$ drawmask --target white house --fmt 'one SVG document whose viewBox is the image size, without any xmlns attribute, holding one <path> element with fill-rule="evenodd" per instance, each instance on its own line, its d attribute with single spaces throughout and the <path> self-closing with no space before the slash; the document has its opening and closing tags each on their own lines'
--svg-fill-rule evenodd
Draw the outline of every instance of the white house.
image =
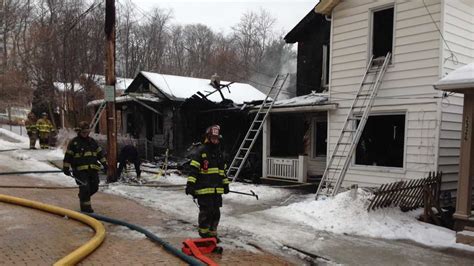
<svg viewBox="0 0 474 266">
<path fill-rule="evenodd" d="M 329 96 L 331 102 L 338 104 L 338 109 L 328 113 L 329 129 L 328 147 L 332 150 L 347 114 L 348 107 L 360 82 L 370 56 L 377 56 L 391 51 L 393 55 L 373 107 L 361 141 L 369 141 L 373 143 L 364 154 L 356 152 L 355 157 L 345 177 L 345 185 L 356 183 L 367 185 L 376 185 L 403 179 L 420 178 L 430 171 L 443 171 L 444 190 L 455 189 L 458 171 L 462 105 L 462 97 L 458 95 L 443 96 L 442 92 L 433 91 L 432 85 L 452 70 L 474 60 L 474 0 L 420 0 L 414 1 L 396 0 L 346 0 L 340 1 L 322 0 L 316 7 L 316 11 L 330 16 L 332 21 L 331 27 Z"/>
<path fill-rule="evenodd" d="M 439 91 L 434 91 L 432 85 L 452 70 L 474 61 L 474 1 L 470 0 L 331 0 L 321 0 L 316 6 L 315 11 L 326 16 L 331 23 L 329 50 L 329 86 L 328 90 L 329 102 L 336 105 L 336 109 L 327 111 L 328 131 L 327 147 L 329 157 L 336 143 L 352 102 L 363 78 L 367 65 L 372 55 L 376 57 L 384 55 L 390 50 L 392 58 L 377 95 L 366 126 L 344 180 L 343 187 L 355 183 L 365 186 L 373 186 L 404 179 L 422 178 L 430 171 L 443 171 L 443 190 L 455 190 L 458 173 L 462 104 L 462 95 L 453 94 L 446 95 Z"/>
</svg>

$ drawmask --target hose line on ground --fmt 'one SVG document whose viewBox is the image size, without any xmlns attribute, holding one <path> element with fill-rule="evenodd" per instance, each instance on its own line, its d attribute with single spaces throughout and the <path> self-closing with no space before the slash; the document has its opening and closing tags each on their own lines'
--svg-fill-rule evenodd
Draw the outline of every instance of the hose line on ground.
<svg viewBox="0 0 474 266">
<path fill-rule="evenodd" d="M 59 207 L 38 202 L 6 195 L 0 194 L 0 202 L 2 202 L 19 205 L 44 211 L 62 216 L 68 216 L 68 217 L 81 222 L 93 228 L 95 232 L 95 236 L 83 245 L 72 252 L 55 263 L 54 265 L 75 265 L 95 250 L 103 241 L 105 237 L 105 229 L 102 223 L 88 216 L 78 212 Z"/>
<path fill-rule="evenodd" d="M 183 253 L 182 251 L 174 247 L 167 242 L 163 240 L 149 231 L 139 226 L 120 220 L 93 213 L 87 215 L 89 215 L 95 219 L 119 225 L 129 227 L 127 228 L 143 233 L 147 237 L 153 241 L 161 245 L 168 251 L 180 258 L 191 265 L 205 265 L 200 261 Z"/>
</svg>

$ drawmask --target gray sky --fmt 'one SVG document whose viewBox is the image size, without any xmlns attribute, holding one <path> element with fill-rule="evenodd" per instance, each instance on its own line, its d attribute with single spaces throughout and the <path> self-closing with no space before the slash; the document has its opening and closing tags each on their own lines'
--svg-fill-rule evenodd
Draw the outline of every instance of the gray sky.
<svg viewBox="0 0 474 266">
<path fill-rule="evenodd" d="M 276 19 L 275 30 L 281 31 L 285 34 L 295 26 L 316 4 L 319 0 L 253 0 L 196 0 L 192 1 L 188 0 L 130 0 L 143 10 L 149 10 L 154 7 L 173 9 L 173 23 L 185 24 L 194 23 L 202 23 L 217 31 L 229 32 L 232 26 L 238 23 L 242 14 L 248 10 L 259 11 L 260 8 L 266 9 Z"/>
</svg>

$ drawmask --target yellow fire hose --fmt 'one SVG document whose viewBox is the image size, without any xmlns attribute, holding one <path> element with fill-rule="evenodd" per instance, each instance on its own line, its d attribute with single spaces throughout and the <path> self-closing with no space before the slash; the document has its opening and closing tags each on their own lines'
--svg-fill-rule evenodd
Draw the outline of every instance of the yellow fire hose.
<svg viewBox="0 0 474 266">
<path fill-rule="evenodd" d="M 93 218 L 78 212 L 55 206 L 11 196 L 0 194 L 0 202 L 2 202 L 19 205 L 44 211 L 62 216 L 67 216 L 83 223 L 93 228 L 95 232 L 95 236 L 83 245 L 72 252 L 55 263 L 54 265 L 75 265 L 95 250 L 103 241 L 105 237 L 105 229 L 102 223 Z"/>
</svg>

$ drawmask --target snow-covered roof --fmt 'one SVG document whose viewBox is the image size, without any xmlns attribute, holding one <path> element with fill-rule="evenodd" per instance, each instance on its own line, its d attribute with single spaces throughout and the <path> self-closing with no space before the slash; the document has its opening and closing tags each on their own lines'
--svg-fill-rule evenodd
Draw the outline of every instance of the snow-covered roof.
<svg viewBox="0 0 474 266">
<path fill-rule="evenodd" d="M 203 93 L 205 95 L 213 91 L 214 93 L 206 98 L 214 102 L 221 102 L 222 100 L 220 95 L 210 84 L 210 80 L 197 78 L 170 75 L 141 71 L 140 73 L 146 78 L 158 89 L 172 100 L 184 100 L 199 92 Z M 264 94 L 254 87 L 248 84 L 242 83 L 234 83 L 229 86 L 229 91 L 226 87 L 221 90 L 225 98 L 231 100 L 237 104 L 241 104 L 252 101 L 265 99 L 266 95 Z M 227 81 L 221 81 L 221 84 L 227 84 Z"/>
<path fill-rule="evenodd" d="M 435 89 L 443 90 L 460 89 L 474 89 L 474 62 L 469 64 L 461 67 L 451 72 L 435 84 L 434 85 Z"/>
<path fill-rule="evenodd" d="M 116 77 L 116 82 L 115 87 L 117 91 L 125 91 L 130 84 L 132 83 L 133 79 L 126 78 Z M 105 76 L 101 75 L 96 75 L 84 74 L 84 76 L 88 77 L 90 76 L 94 82 L 98 85 L 100 89 L 104 90 L 105 86 Z M 54 86 L 60 91 L 70 90 L 72 86 L 72 83 L 54 82 Z M 74 91 L 78 91 L 84 88 L 83 87 L 80 83 L 76 82 L 75 84 L 74 82 Z"/>
<path fill-rule="evenodd" d="M 273 107 L 282 107 L 301 106 L 310 106 L 319 105 L 328 101 L 328 95 L 319 93 L 312 92 L 311 94 L 290 98 L 288 99 L 278 100 L 274 103 Z"/>
<path fill-rule="evenodd" d="M 60 91 L 68 91 L 72 89 L 72 85 L 71 83 L 55 82 L 52 84 Z M 78 91 L 84 88 L 83 87 L 80 83 L 74 83 L 74 90 L 76 91 Z"/>
<path fill-rule="evenodd" d="M 159 102 L 163 100 L 162 99 L 150 93 L 146 93 L 142 94 L 138 94 L 124 95 L 116 97 L 115 100 L 116 103 L 120 103 L 132 101 L 135 99 L 141 101 Z M 87 106 L 95 106 L 99 105 L 105 101 L 104 99 L 101 99 L 97 100 L 91 101 L 87 103 Z"/>
<path fill-rule="evenodd" d="M 305 95 L 291 98 L 287 99 L 277 100 L 274 104 L 272 108 L 271 113 L 293 113 L 313 111 L 317 111 L 332 110 L 337 108 L 337 104 L 329 102 L 329 98 L 327 94 L 322 93 L 318 93 L 312 92 L 312 93 Z M 259 105 L 254 107 L 254 110 L 261 107 Z"/>
<path fill-rule="evenodd" d="M 129 78 L 116 77 L 116 82 L 115 86 L 116 90 L 125 91 L 132 82 L 134 80 Z M 101 88 L 104 88 L 106 83 L 105 76 L 101 75 L 95 75 L 94 74 L 93 79 Z"/>
</svg>

